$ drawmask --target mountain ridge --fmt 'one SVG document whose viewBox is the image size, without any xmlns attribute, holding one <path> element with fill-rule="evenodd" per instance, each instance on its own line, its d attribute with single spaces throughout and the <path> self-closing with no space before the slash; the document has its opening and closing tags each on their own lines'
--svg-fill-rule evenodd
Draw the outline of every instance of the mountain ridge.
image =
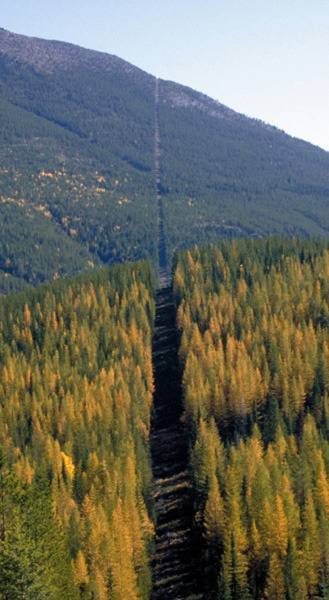
<svg viewBox="0 0 329 600">
<path fill-rule="evenodd" d="M 113 54 L 87 48 L 68 42 L 53 39 L 49 40 L 33 36 L 27 36 L 23 34 L 17 34 L 0 27 L 0 53 L 5 54 L 13 59 L 18 58 L 25 60 L 27 64 L 31 64 L 36 67 L 39 67 L 41 72 L 43 72 L 43 67 L 48 64 L 48 68 L 44 72 L 51 72 L 49 61 L 53 58 L 53 66 L 71 67 L 84 61 L 86 66 L 90 66 L 92 61 L 88 60 L 88 54 L 90 58 L 99 59 L 100 66 L 114 67 L 118 65 L 124 67 L 128 73 L 132 66 L 129 62 Z M 42 62 L 32 60 L 33 57 L 39 59 L 42 52 Z M 50 52 L 43 54 L 46 49 L 54 51 L 52 55 Z M 133 67 L 141 72 L 146 73 L 141 69 Z"/>
<path fill-rule="evenodd" d="M 40 68 L 40 72 L 51 73 L 49 66 L 50 60 L 54 59 L 53 66 L 71 67 L 82 63 L 87 67 L 92 67 L 92 59 L 98 59 L 100 67 L 106 67 L 114 69 L 118 67 L 123 67 L 126 73 L 137 71 L 142 75 L 155 79 L 155 75 L 112 53 L 98 50 L 65 41 L 53 39 L 44 39 L 37 36 L 28 36 L 24 34 L 19 34 L 0 27 L 0 53 L 15 59 L 24 59 L 24 53 L 14 52 L 27 46 L 32 50 L 32 54 L 36 55 L 38 50 L 43 50 L 49 47 L 55 51 L 53 55 L 49 52 L 43 55 L 41 66 L 49 65 L 44 71 Z M 177 107 L 187 108 L 191 106 L 207 113 L 211 116 L 222 118 L 245 118 L 261 126 L 279 131 L 292 138 L 320 149 L 327 153 L 329 152 L 313 143 L 292 135 L 275 125 L 233 109 L 209 95 L 190 86 L 169 79 L 157 78 L 173 88 L 178 87 L 182 90 L 178 93 L 172 89 L 167 96 L 167 100 Z M 26 59 L 26 63 L 38 68 L 38 63 Z M 5 40 L 14 42 L 14 48 Z M 67 51 L 70 55 L 71 63 L 67 59 Z M 199 101 L 192 96 L 199 95 Z M 7 46 L 10 52 L 4 52 Z M 89 60 L 82 60 L 89 55 Z M 56 53 L 56 49 L 61 51 Z"/>
</svg>

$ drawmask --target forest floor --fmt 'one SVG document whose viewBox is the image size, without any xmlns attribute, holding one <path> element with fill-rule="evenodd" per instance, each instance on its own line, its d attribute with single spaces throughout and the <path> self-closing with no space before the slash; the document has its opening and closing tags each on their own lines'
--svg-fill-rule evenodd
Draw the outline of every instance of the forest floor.
<svg viewBox="0 0 329 600">
<path fill-rule="evenodd" d="M 198 545 L 193 533 L 193 506 L 192 487 L 188 471 L 189 459 L 189 450 L 187 433 L 181 420 L 183 411 L 181 377 L 178 354 L 179 341 L 176 325 L 176 315 L 168 267 L 163 218 L 163 209 L 160 188 L 160 135 L 158 117 L 159 81 L 156 81 L 155 98 L 155 164 L 156 196 L 159 212 L 159 238 L 158 242 L 159 262 L 159 287 L 156 298 L 156 311 L 153 344 L 153 362 L 155 386 L 153 415 L 151 433 L 151 448 L 154 483 L 154 499 L 157 518 L 156 527 L 155 552 L 152 560 L 153 574 L 153 600 L 166 600 L 195 599 L 203 597 L 198 588 L 200 581 L 198 574 Z"/>
<path fill-rule="evenodd" d="M 178 339 L 175 320 L 175 310 L 170 287 L 159 288 L 157 295 L 155 328 L 153 344 L 154 377 L 155 381 L 154 410 L 151 433 L 151 447 L 154 483 L 154 499 L 157 518 L 156 529 L 155 552 L 153 559 L 153 581 L 154 585 L 152 599 L 159 600 L 203 598 L 198 592 L 200 581 L 197 575 L 198 571 L 196 561 L 198 544 L 193 534 L 193 505 L 192 488 L 188 470 L 189 455 L 187 434 L 181 421 L 182 411 L 181 375 L 178 358 Z"/>
</svg>

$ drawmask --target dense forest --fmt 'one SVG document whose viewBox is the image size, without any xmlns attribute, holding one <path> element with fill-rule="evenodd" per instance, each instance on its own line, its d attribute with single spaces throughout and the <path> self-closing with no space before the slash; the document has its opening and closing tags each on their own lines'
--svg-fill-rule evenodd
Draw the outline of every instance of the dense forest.
<svg viewBox="0 0 329 600">
<path fill-rule="evenodd" d="M 25 291 L 2 300 L 0 308 L 0 597 L 7 600 L 29 599 L 33 600 L 90 598 L 119 600 L 149 598 L 151 585 L 149 560 L 154 532 L 151 492 L 151 470 L 148 444 L 153 387 L 151 343 L 154 314 L 154 283 L 149 264 L 141 262 L 107 269 Z"/>
<path fill-rule="evenodd" d="M 329 252 L 327 244 L 320 242 L 283 241 L 278 238 L 265 241 L 236 241 L 203 248 L 196 247 L 179 255 L 174 276 L 174 291 L 177 304 L 177 318 L 181 336 L 180 354 L 183 367 L 183 381 L 185 408 L 184 421 L 190 432 L 191 446 L 190 461 L 195 497 L 195 523 L 203 549 L 203 567 L 210 597 L 237 600 L 252 598 L 270 600 L 328 598 L 329 589 Z"/>
<path fill-rule="evenodd" d="M 0 29 L 0 215 L 2 223 L 10 215 L 11 222 L 2 231 L 0 251 L 0 270 L 33 284 L 57 278 L 57 273 L 68 275 L 91 268 L 91 264 L 119 262 L 149 257 L 157 260 L 156 227 L 157 212 L 153 199 L 154 190 L 153 173 L 154 78 L 113 56 L 85 50 L 71 45 L 17 36 Z M 33 253 L 35 237 L 38 247 Z M 19 231 L 14 230 L 14 222 L 18 224 Z"/>
<path fill-rule="evenodd" d="M 187 87 L 155 78 L 119 58 L 68 44 L 15 35 L 0 28 L 0 296 L 0 330 L 0 598 L 4 600 L 137 600 L 177 598 L 178 591 L 187 597 L 201 572 L 196 598 L 235 600 L 302 600 L 329 599 L 329 247 L 328 243 L 329 153 L 263 123 L 246 117 Z M 160 290 L 154 294 L 160 257 Z M 173 286 L 168 274 L 173 260 Z M 152 463 L 149 445 L 152 424 Z"/>
<path fill-rule="evenodd" d="M 170 82 L 160 81 L 159 121 L 161 136 L 161 177 L 166 223 L 166 232 L 171 253 L 178 248 L 187 248 L 196 243 L 203 244 L 225 238 L 248 236 L 257 238 L 269 235 L 327 236 L 329 225 L 327 211 L 329 192 L 328 172 L 325 166 L 328 160 L 327 153 L 262 122 L 247 118 L 208 98 L 188 88 Z"/>
<path fill-rule="evenodd" d="M 157 212 L 154 183 L 155 78 L 118 57 L 59 42 L 49 41 L 13 34 L 0 28 L 0 222 L 7 225 L 1 229 L 0 258 L 0 293 L 89 269 L 94 265 L 150 258 L 157 264 Z M 160 80 L 158 112 L 160 133 L 160 172 L 165 231 L 170 259 L 176 249 L 225 237 L 252 236 L 257 238 L 270 234 L 326 236 L 328 232 L 329 155 L 324 151 L 254 119 L 250 119 L 187 87 Z"/>
</svg>

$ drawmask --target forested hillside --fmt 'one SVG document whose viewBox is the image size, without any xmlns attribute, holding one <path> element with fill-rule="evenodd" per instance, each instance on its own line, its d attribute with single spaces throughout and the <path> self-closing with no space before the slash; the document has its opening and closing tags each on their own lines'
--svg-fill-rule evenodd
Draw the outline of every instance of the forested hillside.
<svg viewBox="0 0 329 600">
<path fill-rule="evenodd" d="M 156 260 L 156 208 L 153 201 L 153 176 L 154 78 L 116 57 L 82 49 L 71 45 L 18 36 L 0 29 L 0 221 L 4 221 L 8 212 L 13 215 L 12 221 L 18 222 L 17 228 L 25 231 L 20 242 L 14 226 L 7 226 L 2 236 L 0 251 L 0 270 L 33 283 L 54 278 L 59 268 L 62 274 L 70 274 L 100 262 L 108 263 L 150 256 Z M 53 241 L 54 248 L 46 243 L 50 237 Z M 44 257 L 41 271 L 39 255 Z M 66 262 L 69 255 L 73 267 Z"/>
<path fill-rule="evenodd" d="M 154 315 L 153 278 L 148 263 L 135 263 L 40 287 L 33 291 L 11 296 L 0 302 L 0 574 L 0 597 L 8 600 L 89 598 L 123 600 L 149 597 L 151 586 L 149 559 L 154 531 L 152 502 L 150 493 L 151 471 L 148 445 L 153 385 L 151 354 L 151 340 Z"/>
<path fill-rule="evenodd" d="M 67 44 L 22 36 L 0 29 L 0 221 L 2 226 L 0 249 L 0 293 L 88 269 L 95 265 L 149 257 L 157 263 L 157 204 L 155 200 L 155 78 L 117 57 Z M 290 137 L 277 129 L 241 115 L 197 92 L 174 83 L 159 81 L 158 134 L 160 191 L 162 196 L 165 233 L 170 258 L 176 248 L 220 238 L 244 235 L 258 237 L 271 233 L 326 236 L 329 228 L 329 155 L 318 148 Z"/>
<path fill-rule="evenodd" d="M 328 598 L 329 564 L 329 289 L 329 251 L 326 243 L 271 240 L 265 241 L 243 241 L 193 249 L 179 255 L 174 278 L 174 291 L 178 307 L 177 317 L 181 335 L 180 356 L 184 368 L 183 381 L 185 405 L 184 421 L 190 433 L 191 445 L 190 457 L 195 497 L 195 523 L 203 549 L 203 567 L 209 596 L 235 600 L 254 598 L 274 600 Z"/>
<path fill-rule="evenodd" d="M 243 236 L 262 237 L 271 234 L 324 236 L 328 234 L 329 221 L 328 208 L 329 198 L 328 153 L 305 142 L 293 138 L 278 129 L 239 114 L 195 91 L 169 82 L 160 82 L 159 118 L 162 150 L 162 183 L 168 240 L 171 250 L 183 246 L 188 247 L 195 243 L 204 243 L 224 237 L 239 237 Z"/>
</svg>

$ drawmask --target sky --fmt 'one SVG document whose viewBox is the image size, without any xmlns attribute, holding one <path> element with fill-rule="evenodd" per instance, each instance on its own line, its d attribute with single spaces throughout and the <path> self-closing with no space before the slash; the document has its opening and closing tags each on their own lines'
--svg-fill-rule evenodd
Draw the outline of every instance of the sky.
<svg viewBox="0 0 329 600">
<path fill-rule="evenodd" d="M 120 56 L 154 75 L 190 86 L 249 116 L 256 117 L 283 129 L 290 134 L 307 140 L 329 151 L 329 0 L 27 0 L 0 0 L 0 26 L 17 33 L 67 41 Z"/>
</svg>

